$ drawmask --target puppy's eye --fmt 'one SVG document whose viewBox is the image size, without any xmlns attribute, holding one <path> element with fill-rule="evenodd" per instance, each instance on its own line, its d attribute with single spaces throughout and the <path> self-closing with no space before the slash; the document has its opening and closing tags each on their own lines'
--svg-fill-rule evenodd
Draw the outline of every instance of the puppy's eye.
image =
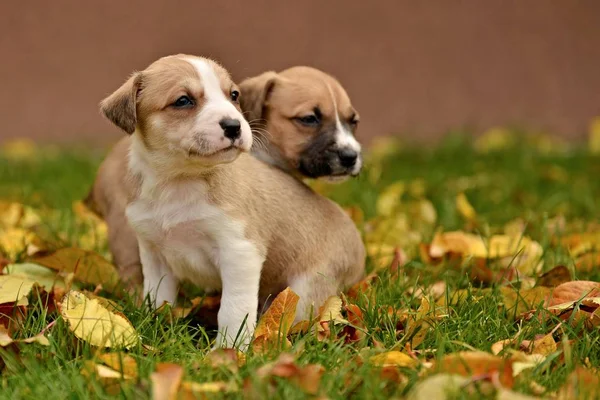
<svg viewBox="0 0 600 400">
<path fill-rule="evenodd" d="M 194 101 L 187 96 L 180 96 L 172 105 L 177 108 L 188 108 L 194 106 Z"/>
<path fill-rule="evenodd" d="M 311 114 L 312 115 L 307 115 L 302 117 L 298 117 L 297 120 L 304 125 L 309 126 L 315 126 L 319 124 L 320 122 L 319 118 L 315 115 Z"/>
<path fill-rule="evenodd" d="M 233 102 L 237 102 L 240 94 L 239 91 L 235 90 L 232 90 L 230 94 L 231 99 Z"/>
<path fill-rule="evenodd" d="M 349 124 L 354 127 L 356 127 L 360 121 L 356 115 L 353 115 L 349 120 Z"/>
</svg>

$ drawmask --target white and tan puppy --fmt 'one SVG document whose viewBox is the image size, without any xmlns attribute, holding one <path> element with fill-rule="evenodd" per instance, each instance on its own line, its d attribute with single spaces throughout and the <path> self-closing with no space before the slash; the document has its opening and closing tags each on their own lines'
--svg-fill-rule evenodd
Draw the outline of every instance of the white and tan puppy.
<svg viewBox="0 0 600 400">
<path fill-rule="evenodd" d="M 239 333 L 242 346 L 247 345 L 255 324 L 259 305 L 289 286 L 301 297 L 297 319 L 305 318 L 311 306 L 318 306 L 329 296 L 359 280 L 364 272 L 364 247 L 354 224 L 336 204 L 317 194 L 296 178 L 247 154 L 252 144 L 252 136 L 249 125 L 242 116 L 238 101 L 239 91 L 224 68 L 208 59 L 184 55 L 161 58 L 141 72 L 135 74 L 120 88 L 101 103 L 102 112 L 115 124 L 131 135 L 126 183 L 130 188 L 126 208 L 126 216 L 137 237 L 144 278 L 144 292 L 155 305 L 176 300 L 179 281 L 188 280 L 201 287 L 222 290 L 222 298 L 218 318 L 219 330 L 217 345 L 230 345 Z"/>
<path fill-rule="evenodd" d="M 277 73 L 269 72 L 244 80 L 240 85 L 242 111 L 253 130 L 255 142 L 251 151 L 255 156 L 298 177 L 324 178 L 330 180 L 342 180 L 359 172 L 362 166 L 361 146 L 354 137 L 359 115 L 352 105 L 349 97 L 342 85 L 333 77 L 315 68 L 298 66 Z M 142 277 L 137 238 L 125 218 L 125 209 L 131 188 L 124 180 L 131 137 L 127 136 L 118 142 L 101 164 L 92 189 L 85 203 L 106 220 L 109 232 L 109 247 L 122 279 L 133 289 L 142 284 Z"/>
</svg>

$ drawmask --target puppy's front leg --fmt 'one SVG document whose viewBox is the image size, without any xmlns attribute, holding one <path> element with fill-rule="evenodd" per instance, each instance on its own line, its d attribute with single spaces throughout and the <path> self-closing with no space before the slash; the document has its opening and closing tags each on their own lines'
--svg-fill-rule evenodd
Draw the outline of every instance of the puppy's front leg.
<svg viewBox="0 0 600 400">
<path fill-rule="evenodd" d="M 232 347 L 239 344 L 241 351 L 246 350 L 252 338 L 257 318 L 259 285 L 262 266 L 264 259 L 255 252 L 240 254 L 229 254 L 221 259 L 220 267 L 221 271 L 222 289 L 221 305 L 218 314 L 218 326 L 219 330 L 216 342 L 216 347 Z"/>
<path fill-rule="evenodd" d="M 143 292 L 144 298 L 149 295 L 151 303 L 154 308 L 161 306 L 165 301 L 174 305 L 177 297 L 179 283 L 159 253 L 154 250 L 147 242 L 140 240 L 139 243 L 140 259 L 142 264 L 143 278 Z"/>
</svg>

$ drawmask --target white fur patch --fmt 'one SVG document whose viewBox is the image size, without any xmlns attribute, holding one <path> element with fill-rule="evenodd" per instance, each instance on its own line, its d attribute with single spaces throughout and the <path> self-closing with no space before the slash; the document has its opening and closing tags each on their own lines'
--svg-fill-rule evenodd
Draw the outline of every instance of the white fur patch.
<svg viewBox="0 0 600 400">
<path fill-rule="evenodd" d="M 138 236 L 144 277 L 144 294 L 151 296 L 156 306 L 160 306 L 163 301 L 173 302 L 176 298 L 178 282 L 188 280 L 199 286 L 222 290 L 222 298 L 218 318 L 219 326 L 218 345 L 232 346 L 238 332 L 242 332 L 237 344 L 247 346 L 251 338 L 257 316 L 259 280 L 264 258 L 253 243 L 246 239 L 243 223 L 232 218 L 219 208 L 207 202 L 208 187 L 203 180 L 191 178 L 186 180 L 170 180 L 167 171 L 157 171 L 144 161 L 143 148 L 139 138 L 134 134 L 129 167 L 132 172 L 142 177 L 142 185 L 139 198 L 129 204 L 126 210 L 127 219 Z M 244 319 L 248 322 L 243 326 Z"/>
<path fill-rule="evenodd" d="M 331 88 L 328 83 L 327 86 L 333 103 L 336 122 L 335 142 L 337 147 L 341 149 L 344 148 L 348 148 L 358 153 L 362 152 L 361 151 L 361 145 L 355 138 L 351 132 L 343 126 L 340 120 L 336 100 Z M 353 173 L 358 173 L 362 166 L 362 160 L 359 156 L 353 168 Z"/>
</svg>

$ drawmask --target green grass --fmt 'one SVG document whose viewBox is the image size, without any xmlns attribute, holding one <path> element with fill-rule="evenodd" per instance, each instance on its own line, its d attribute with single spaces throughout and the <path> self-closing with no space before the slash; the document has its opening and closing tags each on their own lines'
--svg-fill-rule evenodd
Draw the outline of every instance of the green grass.
<svg viewBox="0 0 600 400">
<path fill-rule="evenodd" d="M 436 226 L 448 230 L 465 229 L 465 223 L 455 206 L 456 194 L 464 192 L 478 213 L 478 224 L 473 230 L 484 235 L 501 231 L 505 223 L 521 217 L 527 225 L 526 233 L 544 247 L 544 271 L 560 264 L 567 265 L 578 279 L 600 280 L 598 269 L 584 273 L 578 271 L 566 250 L 552 242 L 548 229 L 549 220 L 561 214 L 567 222 L 567 233 L 581 232 L 599 222 L 600 200 L 600 159 L 581 148 L 558 147 L 546 152 L 533 142 L 521 139 L 507 148 L 487 153 L 477 152 L 468 137 L 452 136 L 436 147 L 409 146 L 367 163 L 364 173 L 357 179 L 326 188 L 327 195 L 344 206 L 359 206 L 368 220 L 376 215 L 376 200 L 387 185 L 400 180 L 424 188 L 424 197 L 431 201 L 437 213 Z M 294 338 L 289 352 L 297 354 L 298 364 L 319 363 L 326 368 L 319 392 L 332 399 L 361 398 L 373 399 L 405 396 L 420 378 L 418 371 L 406 370 L 407 384 L 382 380 L 379 371 L 367 362 L 356 362 L 378 353 L 373 344 L 379 343 L 386 349 L 403 349 L 408 338 L 396 329 L 396 319 L 388 315 L 387 308 L 415 312 L 419 302 L 406 292 L 417 284 L 427 286 L 439 279 L 445 280 L 451 290 L 463 288 L 477 290 L 463 272 L 440 265 L 428 265 L 414 251 L 400 278 L 387 271 L 381 272 L 375 282 L 376 303 L 369 303 L 365 295 L 356 301 L 363 310 L 367 334 L 362 342 L 348 345 L 333 338 L 320 343 L 310 334 Z M 132 349 L 130 353 L 138 361 L 140 380 L 121 383 L 121 398 L 150 398 L 150 376 L 157 362 L 174 362 L 185 367 L 186 379 L 198 382 L 233 381 L 242 389 L 244 380 L 253 382 L 260 398 L 310 398 L 289 381 L 277 379 L 273 389 L 255 377 L 256 369 L 277 356 L 277 350 L 264 354 L 248 354 L 247 362 L 236 374 L 203 364 L 202 360 L 211 347 L 206 337 L 212 335 L 190 318 L 172 322 L 136 307 L 131 300 L 121 300 L 125 313 L 142 336 L 144 344 L 155 347 L 158 351 L 147 354 L 142 347 Z M 49 331 L 50 347 L 34 345 L 21 346 L 19 353 L 0 349 L 6 367 L 0 378 L 0 399 L 39 398 L 50 399 L 109 398 L 99 383 L 91 381 L 81 375 L 82 362 L 93 358 L 97 350 L 75 339 L 56 312 L 49 313 L 34 299 L 32 308 L 26 317 L 20 337 L 36 335 L 53 320 L 57 322 Z M 67 233 L 67 242 L 77 243 L 79 233 L 71 209 L 72 202 L 85 197 L 103 154 L 65 150 L 50 156 L 40 155 L 33 160 L 17 161 L 0 158 L 0 198 L 18 201 L 35 207 L 58 209 L 61 217 L 48 223 L 50 231 Z M 478 299 L 473 297 L 443 310 L 446 314 L 426 336 L 419 349 L 431 349 L 430 358 L 473 348 L 488 351 L 493 343 L 519 334 L 522 339 L 533 339 L 536 334 L 547 334 L 558 321 L 515 323 L 505 307 L 497 285 L 492 285 L 491 294 Z M 579 327 L 564 326 L 562 339 L 574 339 L 571 356 L 564 360 L 557 354 L 541 366 L 527 372 L 516 381 L 515 391 L 531 393 L 530 381 L 534 381 L 551 391 L 558 390 L 575 365 L 586 364 L 600 368 L 600 335 L 598 329 L 587 331 Z M 422 241 L 430 241 L 434 229 L 424 229 Z M 419 196 L 409 189 L 402 199 L 407 202 Z M 483 398 L 480 394 L 461 393 L 466 398 Z M 374 168 L 381 168 L 380 178 L 374 179 Z M 228 397 L 244 397 L 242 390 Z M 101 246 L 98 250 L 106 254 L 106 248 Z"/>
</svg>

